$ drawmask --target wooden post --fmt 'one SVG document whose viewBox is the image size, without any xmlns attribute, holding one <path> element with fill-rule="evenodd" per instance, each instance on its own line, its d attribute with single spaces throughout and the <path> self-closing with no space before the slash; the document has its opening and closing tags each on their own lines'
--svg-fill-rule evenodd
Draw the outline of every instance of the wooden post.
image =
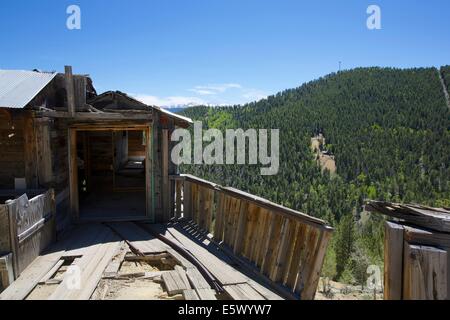
<svg viewBox="0 0 450 320">
<path fill-rule="evenodd" d="M 317 242 L 317 246 L 314 248 L 315 252 L 314 256 L 309 263 L 311 266 L 305 282 L 305 286 L 301 292 L 301 300 L 312 300 L 314 299 L 319 280 L 322 267 L 325 256 L 328 243 L 331 237 L 331 228 L 324 230 L 319 230 L 320 234 L 319 239 Z"/>
<path fill-rule="evenodd" d="M 78 183 L 78 172 L 77 149 L 77 130 L 69 128 L 68 137 L 68 149 L 69 169 L 69 173 L 70 207 L 70 213 L 73 221 L 79 221 L 79 206 Z"/>
<path fill-rule="evenodd" d="M 13 262 L 14 278 L 16 279 L 20 276 L 19 265 L 19 245 L 17 227 L 17 217 L 16 213 L 17 209 L 17 200 L 7 200 L 6 204 L 8 208 L 9 226 L 11 249 L 13 255 L 12 257 L 13 259 L 12 264 Z"/>
<path fill-rule="evenodd" d="M 65 82 L 66 90 L 68 105 L 68 111 L 71 117 L 75 117 L 75 111 L 76 113 L 75 104 L 74 81 L 72 71 L 72 67 L 70 66 L 65 66 Z"/>
<path fill-rule="evenodd" d="M 402 285 L 403 263 L 403 255 L 404 229 L 401 225 L 390 222 L 386 222 L 385 225 L 384 254 L 384 300 L 402 300 Z"/>
<path fill-rule="evenodd" d="M 147 215 L 152 223 L 156 222 L 155 221 L 155 212 L 153 204 L 154 191 L 153 184 L 154 186 L 153 179 L 154 179 L 153 174 L 153 146 L 152 135 L 151 133 L 153 129 L 150 125 L 146 130 L 146 148 L 145 167 L 146 175 L 145 173 L 146 179 L 146 211 Z"/>
<path fill-rule="evenodd" d="M 177 219 L 181 218 L 181 203 L 182 199 L 181 195 L 182 189 L 182 185 L 183 181 L 179 180 L 177 180 L 175 181 L 176 191 L 176 214 L 175 214 Z"/>
<path fill-rule="evenodd" d="M 170 195 L 169 171 L 169 146 L 168 129 L 162 129 L 162 186 L 163 218 L 163 222 L 167 222 L 171 219 L 170 209 L 171 207 L 169 202 L 172 197 Z"/>
</svg>

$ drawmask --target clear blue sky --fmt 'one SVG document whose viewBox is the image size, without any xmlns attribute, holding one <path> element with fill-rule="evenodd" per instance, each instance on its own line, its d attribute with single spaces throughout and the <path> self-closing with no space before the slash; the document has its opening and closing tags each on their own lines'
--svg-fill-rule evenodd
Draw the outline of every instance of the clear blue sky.
<svg viewBox="0 0 450 320">
<path fill-rule="evenodd" d="M 280 0 L 276 1 L 254 0 L 122 0 L 91 0 L 87 1 L 65 0 L 0 0 L 0 69 L 37 69 L 62 71 L 65 64 L 73 65 L 75 73 L 90 73 L 98 90 L 121 90 L 158 104 L 172 104 L 198 102 L 217 104 L 240 103 L 257 99 L 281 90 L 298 86 L 305 82 L 337 70 L 340 60 L 344 69 L 362 66 L 384 66 L 401 67 L 450 65 L 450 0 L 417 1 L 413 0 L 343 0 L 322 1 Z M 66 9 L 71 3 L 81 7 L 81 30 L 67 30 L 66 25 Z M 366 28 L 367 8 L 371 4 L 380 5 L 382 30 L 370 30 Z"/>
</svg>

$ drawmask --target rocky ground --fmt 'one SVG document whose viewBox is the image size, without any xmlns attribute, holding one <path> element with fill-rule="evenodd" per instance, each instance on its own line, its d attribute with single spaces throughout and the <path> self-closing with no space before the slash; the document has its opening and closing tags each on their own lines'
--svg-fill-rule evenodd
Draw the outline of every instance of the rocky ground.
<svg viewBox="0 0 450 320">
<path fill-rule="evenodd" d="M 315 299 L 318 300 L 379 300 L 383 300 L 383 294 L 379 289 L 375 295 L 373 291 L 366 288 L 362 289 L 361 286 L 354 286 L 333 281 L 328 281 L 328 289 L 326 293 L 324 291 L 323 280 L 321 277 Z"/>
</svg>

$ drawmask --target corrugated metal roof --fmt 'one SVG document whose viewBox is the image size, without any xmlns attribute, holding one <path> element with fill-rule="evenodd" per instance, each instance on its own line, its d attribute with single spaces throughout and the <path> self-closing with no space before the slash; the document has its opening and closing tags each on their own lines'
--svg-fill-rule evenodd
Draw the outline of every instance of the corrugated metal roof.
<svg viewBox="0 0 450 320">
<path fill-rule="evenodd" d="M 23 108 L 55 77 L 57 73 L 47 73 L 31 71 L 13 70 L 0 70 L 0 107 L 15 108 Z"/>
<path fill-rule="evenodd" d="M 169 110 L 160 107 L 154 106 L 152 107 L 158 110 L 163 113 L 164 113 L 169 116 L 180 120 L 186 122 L 190 124 L 194 124 L 193 123 L 192 119 L 169 111 Z"/>
</svg>

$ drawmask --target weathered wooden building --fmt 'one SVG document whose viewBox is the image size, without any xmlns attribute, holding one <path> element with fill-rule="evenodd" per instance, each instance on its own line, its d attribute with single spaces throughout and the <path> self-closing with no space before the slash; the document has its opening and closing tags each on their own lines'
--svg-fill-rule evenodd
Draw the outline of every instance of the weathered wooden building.
<svg viewBox="0 0 450 320">
<path fill-rule="evenodd" d="M 125 260 L 159 261 L 158 265 L 166 263 L 172 268 L 171 274 L 160 272 L 168 294 L 182 293 L 185 298 L 211 299 L 224 291 L 233 298 L 265 299 L 278 297 L 312 299 L 315 293 L 326 248 L 332 229 L 323 221 L 245 193 L 186 175 L 180 175 L 169 157 L 172 146 L 170 136 L 177 127 L 189 127 L 191 120 L 157 107 L 146 105 L 119 91 L 111 91 L 98 95 L 88 75 L 73 75 L 70 67 L 66 67 L 65 73 L 48 73 L 36 71 L 0 71 L 0 271 L 4 288 L 16 280 L 0 295 L 0 299 L 23 299 L 36 295 L 42 298 L 41 287 L 50 286 L 48 299 L 105 297 L 99 290 L 112 273 L 116 276 Z M 68 293 L 64 289 L 65 279 L 54 278 L 69 264 L 81 268 L 84 288 Z M 236 260 L 247 272 L 247 276 L 232 266 Z M 183 246 L 178 252 L 196 256 L 189 260 L 172 249 Z"/>
<path fill-rule="evenodd" d="M 63 229 L 68 221 L 87 220 L 109 220 L 117 218 L 130 220 L 148 218 L 153 221 L 163 221 L 164 203 L 163 188 L 168 188 L 170 174 L 176 174 L 176 168 L 169 164 L 168 154 L 170 133 L 176 126 L 187 127 L 190 120 L 144 104 L 120 92 L 109 92 L 97 95 L 88 76 L 70 74 L 70 70 L 66 74 L 19 71 L 0 71 L 0 83 L 9 83 L 0 99 L 0 144 L 2 151 L 0 162 L 0 185 L 4 196 L 18 191 L 54 188 L 57 205 L 65 205 L 70 209 L 67 216 L 59 215 L 58 227 Z"/>
</svg>

